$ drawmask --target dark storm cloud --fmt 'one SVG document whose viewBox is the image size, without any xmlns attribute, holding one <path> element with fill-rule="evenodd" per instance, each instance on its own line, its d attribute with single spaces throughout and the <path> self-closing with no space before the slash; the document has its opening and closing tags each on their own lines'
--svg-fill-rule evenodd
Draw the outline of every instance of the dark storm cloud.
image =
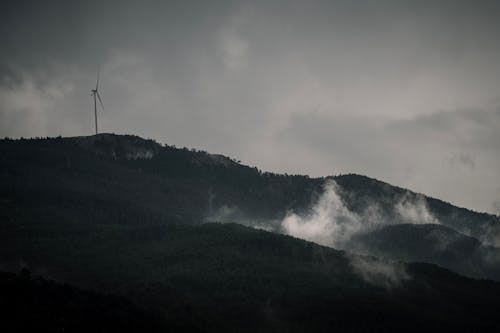
<svg viewBox="0 0 500 333">
<path fill-rule="evenodd" d="M 103 131 L 138 134 L 172 144 L 191 146 L 227 154 L 265 169 L 318 175 L 350 171 L 361 172 L 441 197 L 472 208 L 492 211 L 500 181 L 498 156 L 500 88 L 500 1 L 359 1 L 13 1 L 4 3 L 0 15 L 0 136 L 82 135 L 91 133 L 92 126 L 90 90 L 100 67 L 105 110 L 100 114 Z"/>
</svg>

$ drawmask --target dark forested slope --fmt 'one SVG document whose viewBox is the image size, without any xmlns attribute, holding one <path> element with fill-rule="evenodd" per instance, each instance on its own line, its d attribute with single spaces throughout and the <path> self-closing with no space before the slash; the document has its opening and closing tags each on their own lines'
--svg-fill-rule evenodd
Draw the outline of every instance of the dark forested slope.
<svg viewBox="0 0 500 333">
<path fill-rule="evenodd" d="M 160 326 L 160 321 L 150 314 L 148 314 L 123 297 L 111 296 L 83 290 L 67 284 L 62 285 L 45 279 L 41 277 L 32 277 L 26 269 L 19 274 L 0 272 L 0 307 L 2 322 L 2 331 L 7 332 L 133 332 L 160 332 L 165 328 Z"/>
<path fill-rule="evenodd" d="M 19 140 L 0 140 L 0 204 L 7 208 L 1 211 L 14 211 L 20 201 L 25 215 L 42 209 L 45 217 L 53 214 L 54 219 L 63 218 L 66 207 L 72 219 L 83 219 L 90 223 L 104 223 L 111 219 L 123 224 L 164 222 L 199 223 L 211 217 L 217 218 L 230 207 L 231 217 L 257 221 L 281 220 L 288 211 L 305 212 L 321 193 L 325 179 L 333 179 L 341 189 L 341 194 L 347 206 L 355 212 L 361 212 L 368 206 L 376 204 L 386 220 L 401 218 L 394 215 L 393 208 L 404 197 L 408 200 L 423 198 L 432 214 L 442 223 L 479 239 L 487 238 L 497 230 L 500 223 L 496 216 L 471 211 L 363 176 L 355 175 L 345 175 L 323 178 L 310 178 L 306 176 L 266 173 L 254 168 L 242 165 L 227 157 L 171 146 L 162 146 L 151 140 L 145 140 L 138 137 L 107 134 L 85 137 Z"/>
<path fill-rule="evenodd" d="M 140 309 L 150 311 L 168 327 L 180 330 L 223 331 L 322 331 L 338 329 L 344 331 L 430 330 L 447 329 L 491 331 L 497 329 L 496 306 L 500 291 L 499 285 L 493 282 L 467 279 L 433 265 L 402 263 L 357 256 L 290 237 L 233 224 L 213 224 L 208 221 L 233 221 L 280 231 L 280 221 L 291 212 L 307 215 L 324 190 L 325 180 L 335 180 L 344 205 L 369 225 L 372 219 L 384 222 L 383 228 L 367 229 L 366 244 L 373 245 L 372 251 L 387 257 L 395 257 L 386 245 L 396 237 L 415 241 L 402 244 L 419 253 L 407 253 L 407 260 L 427 258 L 429 262 L 449 255 L 460 258 L 456 252 L 427 253 L 422 242 L 428 234 L 425 228 L 383 229 L 407 220 L 397 210 L 408 202 L 425 202 L 424 207 L 446 228 L 467 238 L 455 247 L 463 254 L 475 244 L 480 247 L 495 240 L 498 217 L 467 210 L 362 176 L 350 175 L 322 178 L 264 173 L 223 156 L 165 146 L 133 136 L 101 134 L 89 137 L 19 140 L 0 140 L 0 269 L 13 272 L 25 267 L 38 275 L 98 292 L 117 294 L 134 302 Z M 369 207 L 376 207 L 376 215 L 366 215 Z M 46 293 L 36 287 L 35 294 Z M 73 301 L 81 305 L 81 297 Z"/>
<path fill-rule="evenodd" d="M 96 291 L 121 295 L 135 302 L 142 309 L 148 309 L 163 327 L 190 331 L 270 331 L 317 332 L 334 330 L 349 331 L 443 331 L 498 330 L 500 326 L 497 316 L 496 304 L 500 296 L 500 285 L 492 282 L 467 279 L 433 265 L 423 264 L 405 264 L 351 255 L 301 240 L 234 224 L 206 224 L 199 226 L 122 226 L 97 228 L 91 224 L 87 228 L 60 230 L 38 228 L 36 238 L 8 235 L 11 243 L 1 242 L 2 261 L 19 257 L 34 272 Z M 83 300 L 85 310 L 94 300 L 80 297 L 66 299 L 63 293 L 62 304 L 75 302 L 78 310 Z M 35 292 L 50 298 L 50 291 L 38 288 Z M 117 316 L 125 315 L 127 309 L 117 308 Z M 35 307 L 34 311 L 45 318 L 45 312 Z M 56 298 L 54 307 L 61 312 Z"/>
<path fill-rule="evenodd" d="M 385 226 L 369 232 L 356 235 L 350 240 L 348 247 L 350 251 L 409 262 L 424 262 L 433 263 L 467 276 L 476 277 L 486 277 L 491 279 L 500 280 L 500 249 L 485 245 L 476 239 L 462 234 L 446 226 L 437 224 L 399 224 Z"/>
</svg>

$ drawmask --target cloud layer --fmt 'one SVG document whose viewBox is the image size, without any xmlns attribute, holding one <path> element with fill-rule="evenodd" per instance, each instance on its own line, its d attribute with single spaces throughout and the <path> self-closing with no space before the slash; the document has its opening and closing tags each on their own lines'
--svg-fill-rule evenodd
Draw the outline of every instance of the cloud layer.
<svg viewBox="0 0 500 333">
<path fill-rule="evenodd" d="M 363 1 L 219 1 L 215 3 L 187 1 L 49 1 L 41 3 L 26 1 L 6 2 L 0 14 L 0 35 L 2 46 L 0 57 L 0 135 L 18 137 L 92 134 L 92 104 L 90 93 L 99 67 L 105 110 L 99 115 L 103 131 L 136 134 L 179 146 L 188 146 L 226 154 L 266 170 L 317 175 L 353 172 L 365 174 L 475 209 L 492 212 L 497 211 L 500 182 L 500 90 L 500 26 L 498 1 L 378 1 L 374 3 Z"/>
</svg>

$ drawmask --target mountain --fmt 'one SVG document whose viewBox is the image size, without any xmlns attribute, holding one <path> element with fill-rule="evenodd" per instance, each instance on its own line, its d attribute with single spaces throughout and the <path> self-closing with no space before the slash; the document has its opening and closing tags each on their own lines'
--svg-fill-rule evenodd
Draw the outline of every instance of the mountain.
<svg viewBox="0 0 500 333">
<path fill-rule="evenodd" d="M 138 305 L 130 306 L 130 315 L 148 310 L 152 318 L 158 318 L 160 326 L 170 330 L 203 332 L 222 331 L 318 332 L 335 330 L 348 331 L 452 331 L 494 331 L 500 328 L 496 307 L 500 291 L 500 283 L 467 279 L 433 265 L 423 264 L 406 264 L 353 255 L 294 238 L 235 224 L 205 224 L 198 226 L 98 226 L 92 224 L 76 229 L 38 228 L 36 237 L 28 237 L 17 231 L 18 238 L 6 246 L 2 241 L 3 258 L 21 255 L 36 275 L 44 273 L 60 281 L 70 282 L 95 293 L 109 293 L 128 298 Z M 25 297 L 34 310 L 14 308 L 11 312 L 22 318 L 24 310 L 28 318 L 39 315 L 45 318 L 46 308 L 37 306 L 48 302 L 58 313 L 64 309 L 64 303 L 75 307 L 76 315 L 96 303 L 97 307 L 88 317 L 94 319 L 102 307 L 116 307 L 113 303 L 77 293 L 43 284 L 34 290 L 18 287 L 14 295 L 29 293 Z M 127 315 L 128 303 L 116 309 L 116 317 Z M 104 311 L 102 320 L 106 321 L 108 314 Z M 9 284 L 2 290 L 12 290 Z"/>
<path fill-rule="evenodd" d="M 454 206 L 449 203 L 382 182 L 365 176 L 353 175 L 347 175 L 333 178 L 347 194 L 343 196 L 346 204 L 355 211 L 360 212 L 374 204 L 381 215 L 377 217 L 393 223 L 404 223 L 421 224 L 427 222 L 438 223 L 449 227 L 461 233 L 475 238 L 490 245 L 500 244 L 500 216 L 477 212 L 464 208 Z"/>
<path fill-rule="evenodd" d="M 77 225 L 90 223 L 130 225 L 197 224 L 208 222 L 236 222 L 277 232 L 290 234 L 331 246 L 359 250 L 360 246 L 346 240 L 350 245 L 328 240 L 330 230 L 321 231 L 328 239 L 319 239 L 284 229 L 283 221 L 291 212 L 303 218 L 314 214 L 315 204 L 325 196 L 325 183 L 333 182 L 343 209 L 356 218 L 357 228 L 364 235 L 374 231 L 373 238 L 385 239 L 379 230 L 386 226 L 409 224 L 401 230 L 409 239 L 417 235 L 420 242 L 430 242 L 420 231 L 411 226 L 429 223 L 439 224 L 463 235 L 477 239 L 487 251 L 459 251 L 458 258 L 474 262 L 474 266 L 450 263 L 445 260 L 432 260 L 435 255 L 420 255 L 419 251 L 403 258 L 397 251 L 393 255 L 385 249 L 376 249 L 373 241 L 364 249 L 395 259 L 409 259 L 435 263 L 469 276 L 498 279 L 498 273 L 490 268 L 500 264 L 495 248 L 500 242 L 500 222 L 499 217 L 462 208 L 367 177 L 353 174 L 319 178 L 268 173 L 240 164 L 235 160 L 219 155 L 159 144 L 154 141 L 127 135 L 101 134 L 85 137 L 19 140 L 0 140 L 0 215 L 5 225 L 48 225 L 67 226 L 69 222 Z M 477 259 L 478 252 L 488 254 L 483 258 Z"/>
<path fill-rule="evenodd" d="M 54 202 L 58 204 L 57 213 L 61 215 L 60 200 L 68 201 L 73 210 L 85 205 L 84 213 L 90 221 L 103 221 L 108 219 L 106 211 L 99 210 L 101 206 L 122 208 L 140 215 L 142 221 L 147 215 L 148 223 L 163 222 L 199 223 L 211 218 L 241 219 L 271 223 L 276 220 L 281 221 L 287 212 L 308 213 L 312 202 L 323 192 L 323 183 L 329 179 L 335 181 L 341 189 L 341 195 L 348 208 L 358 213 L 375 204 L 382 217 L 388 221 L 405 220 L 404 216 L 399 215 L 394 210 L 403 199 L 407 202 L 423 202 L 431 213 L 443 224 L 482 241 L 493 244 L 500 233 L 500 222 L 499 217 L 462 208 L 363 176 L 350 174 L 332 177 L 312 178 L 301 175 L 286 175 L 263 172 L 254 167 L 244 166 L 227 157 L 171 146 L 162 146 L 152 140 L 145 140 L 138 137 L 107 134 L 84 137 L 19 140 L 0 139 L 0 176 L 3 205 L 14 204 L 19 200 L 27 200 L 34 208 L 43 204 L 44 210 Z M 122 216 L 122 223 L 138 223 L 135 217 Z M 44 191 L 35 201 L 25 196 L 27 191 L 37 197 L 36 191 Z"/>
<path fill-rule="evenodd" d="M 54 220 L 61 218 L 67 206 L 70 219 L 80 219 L 97 223 L 119 219 L 121 224 L 150 223 L 200 223 L 224 206 L 237 206 L 248 218 L 263 219 L 281 218 L 287 209 L 305 207 L 309 204 L 311 193 L 321 188 L 321 179 L 313 180 L 305 176 L 287 176 L 263 173 L 256 169 L 241 165 L 226 157 L 166 146 L 162 147 L 153 142 L 130 136 L 100 135 L 88 137 L 29 140 L 1 140 L 0 145 L 0 175 L 3 203 L 12 213 L 15 205 L 20 204 L 26 213 Z M 134 154 L 141 149 L 146 149 L 149 155 L 138 159 Z M 108 216 L 112 212 L 123 212 L 118 216 Z M 44 214 L 34 213 L 43 209 Z M 27 223 L 32 218 L 26 216 Z"/>
<path fill-rule="evenodd" d="M 121 297 L 86 291 L 67 284 L 63 285 L 40 277 L 32 277 L 26 269 L 19 274 L 0 272 L 0 305 L 3 330 L 14 332 L 91 332 L 112 332 L 135 331 L 160 332 L 163 328 L 159 324 L 156 318 L 146 313 L 129 301 Z"/>
<path fill-rule="evenodd" d="M 124 297 L 171 329 L 195 331 L 270 331 L 324 331 L 336 328 L 343 331 L 432 330 L 495 330 L 499 325 L 495 311 L 500 289 L 499 283 L 462 277 L 435 264 L 470 277 L 497 279 L 496 263 L 499 217 L 468 210 L 360 175 L 344 175 L 315 178 L 299 175 L 283 175 L 263 172 L 223 156 L 160 144 L 134 136 L 100 134 L 88 137 L 0 140 L 0 270 L 15 271 L 25 267 L 35 275 L 101 294 L 113 294 Z M 283 234 L 316 241 L 315 229 L 319 222 L 322 246 Z M 362 256 L 331 248 L 337 245 L 342 249 L 369 255 Z M 408 264 L 388 259 L 424 262 Z M 345 237 L 335 243 L 338 230 Z"/>
<path fill-rule="evenodd" d="M 479 278 L 486 277 L 491 279 L 500 280 L 500 249 L 485 245 L 476 239 L 462 234 L 446 226 L 435 224 L 425 224 L 421 225 L 409 224 L 398 224 L 385 226 L 370 232 L 357 234 L 350 241 L 348 247 L 350 251 L 408 262 L 424 262 L 436 264 L 464 275 Z"/>
</svg>

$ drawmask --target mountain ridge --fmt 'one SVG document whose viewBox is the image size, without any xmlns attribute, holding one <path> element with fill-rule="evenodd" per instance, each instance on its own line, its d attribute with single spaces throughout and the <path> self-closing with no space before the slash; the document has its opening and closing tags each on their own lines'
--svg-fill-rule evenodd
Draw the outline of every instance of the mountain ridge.
<svg viewBox="0 0 500 333">
<path fill-rule="evenodd" d="M 377 245 L 365 255 L 357 255 L 344 248 L 334 249 L 328 238 L 344 233 L 354 239 L 363 230 L 383 245 L 392 239 L 391 228 L 402 229 L 402 239 L 416 237 L 415 243 L 433 249 L 424 232 L 420 235 L 415 230 L 449 230 L 453 236 L 462 230 L 478 236 L 477 243 L 486 244 L 486 228 L 499 222 L 498 218 L 427 200 L 424 196 L 363 176 L 348 175 L 320 178 L 266 173 L 228 158 L 188 149 L 165 146 L 133 136 L 100 135 L 91 137 L 26 140 L 0 140 L 0 270 L 11 271 L 27 268 L 35 274 L 97 292 L 114 294 L 131 300 L 143 309 L 149 309 L 169 327 L 185 328 L 191 331 L 301 331 L 325 331 L 337 328 L 342 331 L 435 330 L 494 330 L 500 327 L 495 309 L 500 292 L 499 282 L 485 280 L 490 275 L 478 274 L 472 279 L 458 275 L 452 261 L 437 266 L 432 260 L 438 252 L 426 253 L 417 246 L 408 256 L 424 263 L 405 263 L 397 259 L 400 249 L 387 253 L 381 259 L 373 255 L 385 247 Z M 317 245 L 317 229 L 329 246 Z M 462 248 L 455 257 L 470 259 Z M 440 222 L 429 227 L 419 225 L 428 221 Z"/>
<path fill-rule="evenodd" d="M 6 224 L 22 221 L 28 226 L 40 219 L 54 223 L 88 223 L 105 224 L 110 222 L 124 224 L 198 224 L 208 222 L 236 222 L 277 232 L 301 236 L 285 229 L 283 222 L 291 214 L 295 214 L 302 227 L 314 217 L 316 206 L 327 193 L 324 185 L 331 181 L 336 183 L 334 197 L 350 216 L 340 218 L 333 226 L 343 227 L 343 219 L 354 219 L 358 228 L 376 228 L 381 225 L 412 223 L 439 223 L 480 241 L 486 245 L 500 245 L 500 217 L 457 207 L 445 202 L 365 176 L 353 174 L 314 178 L 304 175 L 292 175 L 263 172 L 255 167 L 245 166 L 230 158 L 201 151 L 159 144 L 153 140 L 130 135 L 100 134 L 91 136 L 67 138 L 0 140 L 0 213 Z"/>
<path fill-rule="evenodd" d="M 18 142 L 38 140 L 45 140 L 61 142 L 65 140 L 72 142 L 89 151 L 105 156 L 106 154 L 113 159 L 150 159 L 152 156 L 147 155 L 134 158 L 130 156 L 137 147 L 149 148 L 155 153 L 165 148 L 188 151 L 194 154 L 208 155 L 216 159 L 224 159 L 223 165 L 233 165 L 257 170 L 263 174 L 286 176 L 306 177 L 310 179 L 333 179 L 338 180 L 344 178 L 358 178 L 353 183 L 371 182 L 383 187 L 388 186 L 402 193 L 403 192 L 409 191 L 417 195 L 421 195 L 433 201 L 436 206 L 445 206 L 447 209 L 449 206 L 473 213 L 500 218 L 500 216 L 488 212 L 480 211 L 461 206 L 458 206 L 444 199 L 428 196 L 423 193 L 413 191 L 404 187 L 392 184 L 386 181 L 371 177 L 363 174 L 351 173 L 311 177 L 306 174 L 292 174 L 266 171 L 262 171 L 256 167 L 242 164 L 237 160 L 222 154 L 212 154 L 205 151 L 192 148 L 182 147 L 182 148 L 167 144 L 162 144 L 150 138 L 146 139 L 137 135 L 106 133 L 83 136 L 59 137 L 9 138 L 0 139 L 2 141 L 9 141 Z M 127 157 L 126 143 L 131 145 L 127 146 L 130 150 Z"/>
</svg>

